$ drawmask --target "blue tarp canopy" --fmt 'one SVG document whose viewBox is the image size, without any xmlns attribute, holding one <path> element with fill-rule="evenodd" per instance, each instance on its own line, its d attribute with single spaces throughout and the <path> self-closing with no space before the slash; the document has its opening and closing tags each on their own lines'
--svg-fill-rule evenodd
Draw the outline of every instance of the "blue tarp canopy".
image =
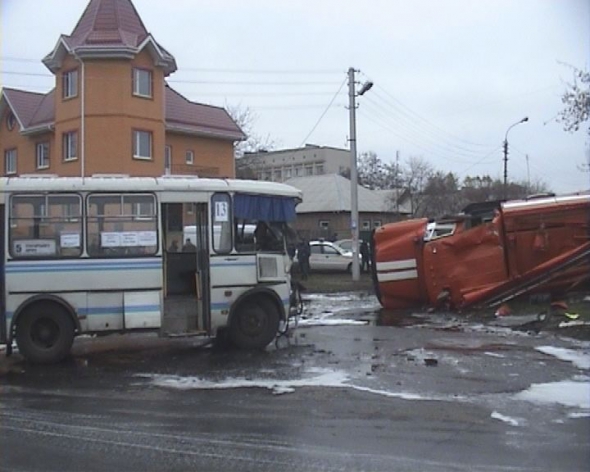
<svg viewBox="0 0 590 472">
<path fill-rule="evenodd" d="M 295 208 L 296 204 L 296 198 L 259 195 L 236 194 L 234 197 L 234 216 L 238 218 L 269 222 L 290 222 L 295 220 L 296 216 Z"/>
</svg>

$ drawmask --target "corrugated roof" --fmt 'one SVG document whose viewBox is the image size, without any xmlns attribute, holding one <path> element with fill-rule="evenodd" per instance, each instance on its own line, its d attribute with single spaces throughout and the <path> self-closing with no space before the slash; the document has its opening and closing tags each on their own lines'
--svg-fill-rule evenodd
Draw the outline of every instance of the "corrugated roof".
<svg viewBox="0 0 590 472">
<path fill-rule="evenodd" d="M 322 175 L 305 177 L 300 177 L 289 179 L 285 183 L 293 186 L 303 191 L 303 202 L 297 206 L 297 213 L 336 212 L 351 212 L 351 181 L 341 175 L 335 174 Z M 392 211 L 390 207 L 385 206 L 383 197 L 371 190 L 358 185 L 358 208 L 359 212 L 383 212 Z"/>
</svg>

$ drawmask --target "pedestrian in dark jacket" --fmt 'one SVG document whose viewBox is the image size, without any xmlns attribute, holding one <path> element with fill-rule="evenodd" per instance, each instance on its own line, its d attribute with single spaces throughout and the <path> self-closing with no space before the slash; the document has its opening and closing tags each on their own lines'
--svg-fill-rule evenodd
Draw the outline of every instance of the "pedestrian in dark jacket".
<svg viewBox="0 0 590 472">
<path fill-rule="evenodd" d="M 370 255 L 368 243 L 364 240 L 363 240 L 360 245 L 361 265 L 361 271 L 368 271 L 370 268 Z"/>
<path fill-rule="evenodd" d="M 309 263 L 310 253 L 310 246 L 308 241 L 304 239 L 299 243 L 297 251 L 297 256 L 302 277 L 303 280 L 307 279 L 309 275 L 310 267 Z"/>
</svg>

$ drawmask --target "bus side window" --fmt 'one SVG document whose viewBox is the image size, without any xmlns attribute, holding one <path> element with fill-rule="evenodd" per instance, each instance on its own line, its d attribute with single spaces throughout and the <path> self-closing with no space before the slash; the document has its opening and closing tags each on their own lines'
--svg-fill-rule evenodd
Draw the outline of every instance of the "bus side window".
<svg viewBox="0 0 590 472">
<path fill-rule="evenodd" d="M 49 194 L 47 195 L 15 195 L 11 196 L 10 215 L 10 254 L 15 258 L 34 258 L 41 259 L 62 257 L 66 258 L 79 257 L 82 252 L 82 228 L 81 197 L 77 194 Z"/>
<path fill-rule="evenodd" d="M 87 200 L 87 228 L 88 254 L 92 257 L 126 257 L 155 255 L 158 249 L 157 218 L 155 199 L 154 195 L 148 194 L 95 194 L 90 194 Z"/>
</svg>

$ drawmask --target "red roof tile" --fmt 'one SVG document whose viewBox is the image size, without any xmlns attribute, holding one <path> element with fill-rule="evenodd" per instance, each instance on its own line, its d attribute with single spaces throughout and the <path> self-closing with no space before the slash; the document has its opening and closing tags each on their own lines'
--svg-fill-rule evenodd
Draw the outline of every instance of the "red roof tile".
<svg viewBox="0 0 590 472">
<path fill-rule="evenodd" d="M 165 117 L 167 126 L 177 127 L 182 128 L 189 132 L 210 134 L 237 140 L 245 139 L 244 133 L 227 112 L 224 108 L 201 104 L 190 101 L 167 85 L 165 98 L 166 102 L 166 115 Z"/>
<path fill-rule="evenodd" d="M 167 127 L 174 128 L 188 133 L 205 134 L 223 139 L 238 140 L 244 139 L 245 135 L 224 108 L 191 102 L 168 86 L 166 86 L 166 114 L 165 118 Z M 18 119 L 23 125 L 25 129 L 45 125 L 53 125 L 55 118 L 55 89 L 46 94 L 37 93 L 8 88 L 4 88 L 3 93 Z"/>
<path fill-rule="evenodd" d="M 70 36 L 63 39 L 72 47 L 95 45 L 117 45 L 129 47 L 136 47 L 147 37 L 148 33 L 142 21 L 130 0 L 91 0 Z"/>
<path fill-rule="evenodd" d="M 8 88 L 3 88 L 3 93 L 17 118 L 24 128 L 28 128 L 35 114 L 46 96 L 45 94 L 31 92 Z"/>
</svg>

